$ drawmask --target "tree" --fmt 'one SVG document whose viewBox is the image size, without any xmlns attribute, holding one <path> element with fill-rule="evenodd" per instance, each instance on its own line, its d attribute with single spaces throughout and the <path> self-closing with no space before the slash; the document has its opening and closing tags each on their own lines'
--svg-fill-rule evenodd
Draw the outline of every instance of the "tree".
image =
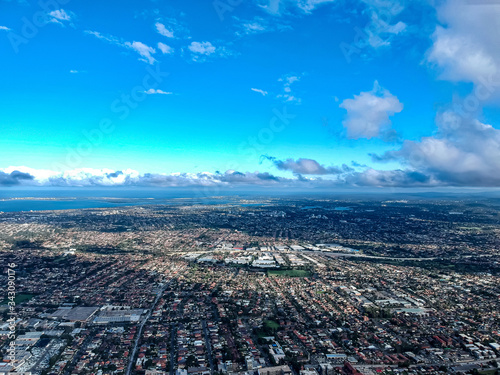
<svg viewBox="0 0 500 375">
<path fill-rule="evenodd" d="M 187 367 L 194 367 L 198 366 L 198 363 L 197 359 L 194 355 L 191 355 L 187 358 L 186 363 Z"/>
</svg>

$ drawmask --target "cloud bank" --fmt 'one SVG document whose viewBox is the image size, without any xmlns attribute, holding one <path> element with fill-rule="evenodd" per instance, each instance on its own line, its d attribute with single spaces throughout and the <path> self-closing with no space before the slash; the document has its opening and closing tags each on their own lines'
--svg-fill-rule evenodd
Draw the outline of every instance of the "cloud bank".
<svg viewBox="0 0 500 375">
<path fill-rule="evenodd" d="M 437 117 L 438 131 L 435 136 L 425 137 L 418 141 L 405 141 L 400 149 L 387 152 L 381 156 L 374 155 L 374 160 L 380 162 L 397 160 L 403 165 L 403 169 L 389 170 L 380 170 L 353 163 L 354 168 L 345 165 L 339 166 L 327 166 L 313 159 L 303 158 L 282 160 L 268 156 L 262 156 L 271 162 L 277 172 L 291 172 L 294 177 L 283 177 L 267 171 L 244 172 L 229 170 L 225 172 L 179 173 L 143 173 L 130 169 L 121 170 L 82 168 L 63 171 L 55 171 L 16 166 L 0 169 L 0 186 L 90 187 L 95 186 L 183 187 L 206 186 L 232 187 L 237 186 L 253 186 L 287 188 L 313 188 L 392 187 L 500 187 L 500 130 L 494 128 L 477 120 L 465 119 L 448 110 Z"/>
<path fill-rule="evenodd" d="M 327 167 L 312 159 L 302 158 L 295 160 L 290 158 L 285 160 L 280 160 L 276 158 L 267 156 L 262 156 L 266 159 L 270 160 L 274 164 L 277 169 L 284 171 L 290 171 L 295 174 L 300 175 L 337 175 L 342 173 L 349 169 L 348 167 L 340 168 L 332 166 Z"/>
<path fill-rule="evenodd" d="M 394 187 L 500 187 L 500 130 L 474 119 L 462 116 L 458 113 L 449 110 L 439 114 L 436 119 L 437 131 L 433 136 L 423 137 L 418 141 L 405 140 L 399 148 L 380 155 L 371 155 L 374 161 L 380 163 L 391 161 L 398 161 L 403 168 L 392 170 L 377 169 L 356 163 L 352 163 L 353 167 L 325 165 L 311 158 L 286 159 L 282 160 L 271 156 L 263 156 L 277 172 L 289 172 L 293 177 L 283 177 L 268 171 L 245 172 L 230 170 L 225 172 L 181 173 L 141 173 L 131 169 L 121 170 L 84 168 L 62 171 L 62 172 L 17 166 L 0 169 L 0 186 L 149 186 L 172 187 L 207 186 L 268 186 L 304 188 Z"/>
<path fill-rule="evenodd" d="M 400 150 L 387 152 L 377 159 L 381 161 L 388 160 L 399 160 L 410 168 L 430 176 L 444 184 L 460 186 L 479 186 L 500 187 L 500 130 L 474 119 L 463 117 L 452 111 L 447 111 L 438 115 L 437 120 L 438 130 L 436 136 L 424 137 L 419 142 L 406 140 Z"/>
<path fill-rule="evenodd" d="M 25 182 L 34 180 L 34 178 L 31 174 L 18 171 L 19 170 L 14 170 L 9 173 L 0 170 L 0 186 L 8 186 L 19 185 Z"/>
</svg>

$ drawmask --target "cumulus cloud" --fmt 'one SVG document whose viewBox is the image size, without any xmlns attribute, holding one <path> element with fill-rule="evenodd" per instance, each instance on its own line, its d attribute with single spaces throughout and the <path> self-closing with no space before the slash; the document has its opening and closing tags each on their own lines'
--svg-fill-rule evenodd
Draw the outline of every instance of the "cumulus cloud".
<svg viewBox="0 0 500 375">
<path fill-rule="evenodd" d="M 440 77 L 446 80 L 479 83 L 490 80 L 492 76 L 499 74 L 500 54 L 498 43 L 500 36 L 500 29 L 497 24 L 500 17 L 500 7 L 494 2 L 483 2 L 479 4 L 469 0 L 448 0 L 436 9 L 441 23 L 436 28 L 432 36 L 433 44 L 427 54 L 427 61 L 436 66 L 441 73 Z"/>
<path fill-rule="evenodd" d="M 155 25 L 156 29 L 158 33 L 169 38 L 174 38 L 174 34 L 172 30 L 167 29 L 165 25 L 159 22 L 158 21 Z"/>
<path fill-rule="evenodd" d="M 6 31 L 10 31 L 11 29 L 5 26 L 0 26 L 0 30 Z"/>
<path fill-rule="evenodd" d="M 9 186 L 18 185 L 22 183 L 22 182 L 31 181 L 35 178 L 34 177 L 28 173 L 24 173 L 17 170 L 14 170 L 9 173 L 4 171 L 0 171 L 0 186 Z"/>
<path fill-rule="evenodd" d="M 362 92 L 358 95 L 354 95 L 354 99 L 345 99 L 339 106 L 347 111 L 346 119 L 343 121 L 343 125 L 346 129 L 348 138 L 355 139 L 365 138 L 370 139 L 376 137 L 380 137 L 387 138 L 394 135 L 390 128 L 391 123 L 389 117 L 402 111 L 403 105 L 396 96 L 392 95 L 389 91 L 380 87 L 377 81 L 375 81 L 373 90 L 368 92 Z"/>
<path fill-rule="evenodd" d="M 495 128 L 490 125 L 482 123 L 476 119 L 465 118 L 452 111 L 446 111 L 437 117 L 438 132 L 435 136 L 425 137 L 418 141 L 405 141 L 399 150 L 387 152 L 378 159 L 383 160 L 400 160 L 410 168 L 432 176 L 443 185 L 472 186 L 500 186 L 500 130 Z"/>
<path fill-rule="evenodd" d="M 216 47 L 212 45 L 212 43 L 211 43 L 207 41 L 203 42 L 193 42 L 189 45 L 188 49 L 192 52 L 196 54 L 209 55 L 214 54 L 216 51 Z"/>
<path fill-rule="evenodd" d="M 191 56 L 193 61 L 200 61 L 198 62 L 206 61 L 210 57 L 226 57 L 232 54 L 223 46 L 217 46 L 217 47 L 208 41 L 198 42 L 194 41 L 188 46 L 188 50 L 191 52 Z"/>
<path fill-rule="evenodd" d="M 59 9 L 61 10 L 55 10 L 49 13 L 50 16 L 58 20 L 63 21 L 68 21 L 72 18 L 71 17 L 64 9 Z"/>
<path fill-rule="evenodd" d="M 159 42 L 158 45 L 158 47 L 163 54 L 170 54 L 174 52 L 174 49 L 171 47 L 161 42 Z"/>
<path fill-rule="evenodd" d="M 130 42 L 125 42 L 124 45 L 138 53 L 142 57 L 140 60 L 147 62 L 152 65 L 156 60 L 151 56 L 157 52 L 154 48 L 148 46 L 141 42 L 133 41 L 132 43 Z"/>
<path fill-rule="evenodd" d="M 64 22 L 70 22 L 74 17 L 74 13 L 67 11 L 63 9 L 58 9 L 60 10 L 55 10 L 48 13 L 49 21 L 49 22 L 56 23 L 61 24 L 59 25 L 64 25 Z"/>
<path fill-rule="evenodd" d="M 264 96 L 265 96 L 269 93 L 268 92 L 260 89 L 255 88 L 251 88 L 252 91 L 259 93 Z"/>
</svg>

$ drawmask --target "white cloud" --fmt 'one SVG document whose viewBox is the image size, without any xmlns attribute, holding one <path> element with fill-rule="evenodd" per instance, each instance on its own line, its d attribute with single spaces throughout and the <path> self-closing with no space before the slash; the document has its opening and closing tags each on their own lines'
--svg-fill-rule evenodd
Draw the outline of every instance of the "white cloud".
<svg viewBox="0 0 500 375">
<path fill-rule="evenodd" d="M 304 12 L 306 13 L 310 13 L 318 7 L 325 4 L 330 3 L 332 3 L 336 0 L 297 0 L 293 2 L 297 4 L 295 5 Z"/>
<path fill-rule="evenodd" d="M 353 169 L 346 166 L 341 168 L 333 166 L 328 167 L 321 164 L 314 159 L 302 158 L 295 160 L 291 158 L 285 160 L 281 160 L 274 157 L 264 156 L 262 157 L 269 160 L 280 170 L 289 171 L 295 174 L 303 175 L 337 175 L 347 171 L 351 171 Z"/>
<path fill-rule="evenodd" d="M 58 9 L 60 10 L 55 10 L 48 13 L 48 15 L 50 18 L 50 22 L 57 23 L 63 25 L 63 22 L 70 22 L 74 16 L 74 13 L 67 11 L 63 9 Z"/>
<path fill-rule="evenodd" d="M 246 23 L 242 24 L 242 26 L 246 34 L 251 34 L 258 33 L 266 31 L 266 27 L 260 23 L 256 22 L 252 22 L 250 23 Z"/>
<path fill-rule="evenodd" d="M 376 23 L 371 24 L 374 25 L 378 25 L 375 29 L 368 26 L 365 30 L 368 36 L 368 42 L 372 48 L 377 48 L 390 45 L 392 41 L 392 37 L 399 34 L 405 30 L 407 25 L 401 21 L 394 25 L 385 24 L 383 21 L 379 21 Z"/>
<path fill-rule="evenodd" d="M 0 186 L 26 185 L 35 186 L 150 186 L 220 186 L 243 185 L 271 185 L 292 180 L 282 179 L 265 172 L 240 172 L 229 170 L 224 173 L 211 173 L 207 172 L 195 173 L 173 173 L 169 174 L 157 173 L 143 173 L 130 169 L 121 170 L 86 168 L 81 168 L 62 171 L 40 170 L 24 167 L 10 167 L 0 170 Z"/>
<path fill-rule="evenodd" d="M 192 42 L 188 47 L 190 51 L 196 54 L 209 55 L 215 53 L 216 49 L 216 47 L 212 45 L 213 44 L 207 41 L 206 41 L 204 42 Z"/>
<path fill-rule="evenodd" d="M 61 10 L 55 10 L 49 13 L 50 16 L 58 20 L 63 21 L 67 21 L 71 20 L 71 16 L 63 9 L 59 9 Z"/>
<path fill-rule="evenodd" d="M 346 99 L 338 106 L 347 110 L 347 118 L 342 122 L 347 131 L 348 138 L 355 139 L 365 138 L 369 139 L 386 135 L 391 124 L 389 117 L 402 111 L 403 105 L 396 96 L 392 95 L 389 91 L 381 88 L 376 80 L 373 90 L 368 92 L 362 92 L 358 95 L 354 95 L 354 99 Z"/>
<path fill-rule="evenodd" d="M 35 169 L 23 166 L 18 167 L 10 167 L 0 170 L 6 173 L 10 173 L 17 171 L 32 176 L 33 180 L 28 180 L 30 185 L 47 186 L 118 186 L 124 184 L 127 180 L 139 177 L 139 172 L 129 169 L 121 171 L 116 171 L 109 169 L 81 168 L 70 170 L 60 171 L 56 171 L 40 169 Z"/>
<path fill-rule="evenodd" d="M 438 131 L 435 136 L 425 137 L 418 141 L 405 141 L 400 150 L 388 152 L 381 157 L 382 160 L 399 159 L 410 167 L 421 172 L 432 176 L 443 184 L 469 186 L 500 186 L 500 130 L 474 119 L 462 117 L 454 112 L 448 111 L 439 115 L 437 119 Z"/>
<path fill-rule="evenodd" d="M 172 39 L 191 39 L 190 35 L 190 31 L 182 16 L 172 17 L 164 17 L 158 18 L 158 13 L 153 16 L 156 17 L 155 29 L 159 34 Z"/>
<path fill-rule="evenodd" d="M 218 57 L 226 57 L 232 55 L 232 53 L 224 47 L 217 47 L 210 42 L 206 41 L 201 42 L 192 42 L 188 47 L 188 49 L 191 53 L 192 60 L 200 62 L 205 61 L 209 58 Z"/>
<path fill-rule="evenodd" d="M 252 91 L 262 94 L 264 96 L 265 96 L 269 93 L 268 92 L 260 89 L 252 88 L 251 89 Z"/>
<path fill-rule="evenodd" d="M 160 34 L 169 38 L 174 38 L 174 34 L 172 30 L 167 29 L 163 23 L 157 22 L 155 25 L 156 29 L 158 32 Z"/>
<path fill-rule="evenodd" d="M 382 47 L 389 46 L 395 36 L 404 33 L 407 29 L 406 23 L 399 21 L 396 22 L 395 18 L 404 10 L 404 7 L 401 0 L 362 0 L 365 5 L 367 6 L 366 11 L 370 16 L 370 20 L 363 30 L 365 42 L 375 49 Z"/>
<path fill-rule="evenodd" d="M 118 46 L 126 48 L 135 51 L 142 57 L 138 60 L 153 64 L 156 60 L 152 55 L 156 53 L 156 50 L 152 47 L 150 47 L 143 43 L 138 41 L 128 42 L 129 41 L 124 42 L 118 38 L 113 36 L 105 35 L 95 31 L 85 30 L 84 33 L 95 36 L 97 38 Z"/>
<path fill-rule="evenodd" d="M 300 79 L 300 77 L 298 76 L 288 76 L 283 79 L 280 80 L 285 81 L 285 85 L 288 86 L 289 86 L 295 82 L 299 81 Z"/>
<path fill-rule="evenodd" d="M 71 75 L 72 74 L 76 74 L 80 72 L 77 70 L 70 70 Z"/>
<path fill-rule="evenodd" d="M 356 165 L 364 170 L 359 171 L 346 165 L 338 166 L 326 166 L 313 159 L 300 158 L 296 159 L 290 158 L 282 160 L 265 156 L 278 170 L 292 172 L 296 178 L 279 177 L 267 172 L 241 172 L 230 170 L 223 173 L 143 173 L 130 169 L 121 170 L 86 168 L 61 171 L 43 170 L 17 166 L 0 169 L 0 186 L 187 186 L 225 186 L 246 185 L 292 187 L 315 187 L 320 188 L 368 186 L 377 187 L 414 187 L 465 186 L 500 187 L 500 130 L 476 120 L 465 119 L 452 112 L 445 112 L 438 117 L 438 131 L 435 136 L 423 138 L 419 141 L 406 141 L 400 149 L 386 153 L 379 160 L 399 160 L 406 165 L 405 169 L 387 170 L 378 170 L 364 166 Z"/>
<path fill-rule="evenodd" d="M 317 187 L 330 188 L 334 187 L 373 186 L 380 187 L 435 186 L 444 183 L 417 171 L 407 170 L 381 171 L 370 168 L 358 173 L 346 165 L 339 167 L 326 167 L 311 159 L 288 159 L 284 161 L 276 160 L 272 161 L 278 169 L 291 171 L 297 176 L 293 178 L 278 177 L 268 172 L 240 172 L 233 170 L 229 170 L 223 173 L 211 173 L 207 172 L 195 173 L 142 173 L 131 169 L 117 170 L 107 169 L 83 168 L 61 171 L 41 170 L 24 167 L 10 167 L 0 170 L 0 186 L 76 186 L 85 187 L 108 186 L 143 186 L 176 187 L 215 186 L 226 187 L 251 185 L 256 186 L 303 187 Z M 328 175 L 332 175 L 333 179 L 323 179 Z M 303 177 L 316 175 L 319 177 Z"/>
<path fill-rule="evenodd" d="M 122 42 L 117 38 L 113 36 L 107 35 L 105 35 L 97 31 L 85 30 L 84 33 L 95 36 L 97 38 L 113 44 L 117 44 L 118 45 L 123 46 Z"/>
<path fill-rule="evenodd" d="M 283 93 L 277 95 L 277 98 L 283 99 L 286 102 L 290 102 L 301 103 L 301 99 L 296 97 L 292 93 L 292 84 L 299 81 L 301 78 L 301 76 L 293 75 L 288 75 L 284 77 L 279 79 L 278 78 L 278 82 L 283 82 Z"/>
<path fill-rule="evenodd" d="M 283 4 L 282 0 L 263 0 L 265 1 L 261 1 L 260 7 L 269 13 L 275 15 L 279 15 L 282 10 L 283 6 L 284 5 L 280 5 Z"/>
<path fill-rule="evenodd" d="M 0 30 L 8 31 L 12 30 L 11 29 L 5 26 L 0 26 Z"/>
<path fill-rule="evenodd" d="M 161 42 L 159 42 L 158 45 L 158 47 L 163 54 L 170 54 L 174 52 L 174 49 L 171 47 Z"/>
<path fill-rule="evenodd" d="M 166 92 L 159 89 L 155 89 L 157 90 L 151 88 L 151 89 L 148 90 L 144 92 L 147 94 L 156 94 L 169 95 L 174 94 L 171 92 Z"/>
<path fill-rule="evenodd" d="M 378 170 L 371 168 L 369 168 L 361 172 L 357 172 L 349 173 L 339 180 L 339 185 L 350 187 L 377 187 L 381 188 L 386 187 L 433 187 L 442 185 L 442 183 L 433 177 L 414 170 L 407 169 L 403 170 Z"/>
<path fill-rule="evenodd" d="M 141 56 L 143 57 L 142 61 L 148 62 L 149 64 L 153 64 L 156 60 L 151 56 L 157 52 L 154 48 L 148 46 L 141 42 L 133 41 L 135 42 L 129 43 L 131 42 L 125 42 L 125 46 L 135 51 Z"/>
<path fill-rule="evenodd" d="M 285 102 L 290 102 L 301 103 L 302 101 L 302 99 L 295 96 L 293 95 L 286 94 L 282 95 L 278 95 L 278 97 L 286 99 L 285 100 Z"/>
<path fill-rule="evenodd" d="M 280 15 L 288 13 L 293 11 L 298 12 L 305 14 L 310 14 L 317 8 L 322 5 L 335 2 L 335 0 L 261 0 L 259 6 L 267 12 L 273 15 Z"/>
<path fill-rule="evenodd" d="M 241 25 L 241 27 L 242 31 L 237 34 L 239 35 L 245 35 L 258 34 L 266 31 L 266 27 L 262 24 L 258 22 L 251 22 L 249 23 L 245 23 Z"/>
<path fill-rule="evenodd" d="M 438 8 L 438 16 L 443 26 L 437 26 L 432 38 L 434 43 L 428 52 L 427 59 L 431 64 L 435 64 L 440 70 L 442 79 L 454 81 L 464 81 L 478 83 L 485 80 L 489 80 L 492 76 L 500 73 L 500 50 L 497 45 L 500 38 L 500 29 L 497 24 L 500 17 L 500 7 L 493 2 L 477 4 L 467 0 L 448 0 Z"/>
<path fill-rule="evenodd" d="M 280 20 L 265 18 L 257 16 L 250 20 L 242 20 L 235 16 L 233 18 L 236 22 L 237 29 L 236 34 L 238 36 L 243 36 L 259 34 L 267 32 L 280 31 L 291 30 L 292 28 L 284 19 Z"/>
<path fill-rule="evenodd" d="M 59 173 L 54 171 L 43 169 L 35 169 L 23 166 L 11 166 L 0 170 L 3 172 L 10 174 L 16 171 L 33 176 L 36 180 L 40 180 L 41 181 L 49 179 L 51 177 L 55 176 Z"/>
</svg>

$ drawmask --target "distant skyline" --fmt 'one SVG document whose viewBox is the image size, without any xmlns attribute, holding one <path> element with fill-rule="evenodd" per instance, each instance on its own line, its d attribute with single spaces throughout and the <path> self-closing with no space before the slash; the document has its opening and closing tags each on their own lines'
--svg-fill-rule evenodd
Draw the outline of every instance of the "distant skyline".
<svg viewBox="0 0 500 375">
<path fill-rule="evenodd" d="M 86 2 L 71 0 L 0 0 L 0 130 L 0 187 L 43 186 L 254 186 L 301 189 L 392 188 L 500 187 L 500 1 L 439 0 L 214 0 L 126 1 Z"/>
</svg>

